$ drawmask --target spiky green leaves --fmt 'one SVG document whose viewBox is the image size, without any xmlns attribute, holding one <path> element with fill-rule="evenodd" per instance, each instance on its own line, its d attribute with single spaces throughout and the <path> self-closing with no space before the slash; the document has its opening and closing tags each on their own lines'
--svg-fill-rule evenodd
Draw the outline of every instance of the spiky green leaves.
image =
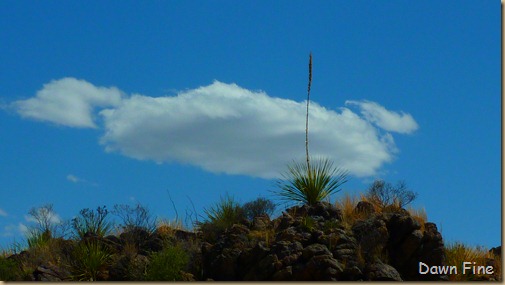
<svg viewBox="0 0 505 285">
<path fill-rule="evenodd" d="M 288 171 L 282 175 L 282 179 L 277 180 L 277 184 L 279 189 L 276 193 L 283 199 L 288 201 L 305 203 L 309 205 L 313 205 L 318 202 L 322 201 L 334 193 L 340 191 L 339 187 L 347 181 L 348 172 L 338 167 L 335 167 L 331 161 L 327 159 L 316 159 L 309 167 L 306 163 L 294 162 L 288 166 Z"/>
</svg>

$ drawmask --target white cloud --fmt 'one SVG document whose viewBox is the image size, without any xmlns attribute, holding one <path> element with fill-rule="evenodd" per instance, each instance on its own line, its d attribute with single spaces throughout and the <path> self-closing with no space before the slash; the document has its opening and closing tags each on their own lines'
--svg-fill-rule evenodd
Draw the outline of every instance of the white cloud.
<svg viewBox="0 0 505 285">
<path fill-rule="evenodd" d="M 0 209 L 0 216 L 7 217 L 8 216 L 7 212 L 2 209 Z"/>
<path fill-rule="evenodd" d="M 81 182 L 82 180 L 76 176 L 71 174 L 68 174 L 70 175 L 66 175 L 68 176 L 66 177 L 68 181 L 75 183 Z"/>
<path fill-rule="evenodd" d="M 24 235 L 25 235 L 29 232 L 29 228 L 25 225 L 21 223 L 19 223 L 17 227 L 18 231 Z"/>
<path fill-rule="evenodd" d="M 43 207 L 37 209 L 39 213 L 38 212 L 39 216 L 43 217 L 47 216 L 48 217 L 48 221 L 52 224 L 58 224 L 62 223 L 62 219 L 61 218 L 58 214 L 53 211 L 48 211 L 47 208 L 43 208 Z M 38 222 L 36 218 L 31 215 L 25 215 L 25 220 L 28 222 L 32 223 L 36 223 Z"/>
<path fill-rule="evenodd" d="M 305 154 L 305 120 L 306 102 L 300 102 L 268 96 L 265 92 L 248 90 L 233 84 L 227 84 L 216 81 L 210 85 L 180 92 L 176 96 L 152 97 L 136 94 L 129 97 L 122 96 L 119 90 L 96 87 L 87 82 L 66 78 L 46 85 L 33 100 L 44 107 L 47 102 L 56 107 L 59 101 L 81 102 L 82 120 L 76 119 L 75 127 L 94 126 L 91 116 L 91 107 L 109 107 L 98 112 L 102 118 L 104 133 L 100 140 L 107 152 L 118 152 L 128 157 L 159 162 L 172 162 L 195 165 L 213 173 L 239 174 L 267 178 L 279 177 L 279 173 L 286 169 L 286 164 L 295 159 L 303 159 Z M 311 156 L 326 156 L 356 176 L 372 176 L 386 163 L 391 162 L 397 149 L 392 136 L 389 132 L 381 132 L 376 126 L 388 131 L 404 133 L 412 132 L 418 126 L 410 115 L 391 112 L 376 103 L 350 101 L 346 103 L 360 105 L 362 116 L 345 107 L 335 110 L 329 110 L 312 101 L 310 107 L 309 144 Z M 58 85 L 70 79 L 67 90 L 68 96 L 63 96 L 61 92 L 42 92 L 52 89 L 49 85 Z M 70 114 L 64 113 L 64 119 L 54 121 L 71 127 Z M 83 180 L 70 173 L 66 178 L 74 183 Z M 57 94 L 48 100 L 40 94 Z M 82 90 L 81 85 L 86 85 L 89 94 Z M 99 105 L 97 100 L 108 97 Z M 80 92 L 71 92 L 74 86 Z"/>
<path fill-rule="evenodd" d="M 77 175 L 69 174 L 66 177 L 67 180 L 73 183 L 82 183 L 87 184 L 93 186 L 98 186 L 98 184 L 76 176 Z"/>
<path fill-rule="evenodd" d="M 379 127 L 387 131 L 402 133 L 406 134 L 411 133 L 418 129 L 418 125 L 417 124 L 411 115 L 403 112 L 399 113 L 390 111 L 386 109 L 382 106 L 374 102 L 363 100 L 365 101 L 346 101 L 346 105 L 357 105 L 361 110 L 361 112 L 365 118 L 372 123 L 376 124 Z"/>
<path fill-rule="evenodd" d="M 303 159 L 305 152 L 305 102 L 296 102 L 291 100 L 269 97 L 265 92 L 253 92 L 233 84 L 227 84 L 216 81 L 211 85 L 183 92 L 174 97 L 160 97 L 156 98 L 138 95 L 125 99 L 115 108 L 101 111 L 105 125 L 105 135 L 100 139 L 107 151 L 116 151 L 133 158 L 160 162 L 173 161 L 195 165 L 212 172 L 234 174 L 242 174 L 268 178 L 278 177 L 280 171 L 284 171 L 287 163 L 294 159 Z M 392 155 L 396 149 L 391 134 L 380 135 L 374 126 L 347 108 L 342 108 L 339 113 L 325 108 L 313 102 L 310 108 L 309 142 L 311 155 L 328 157 L 357 176 L 373 175 L 383 164 L 392 160 Z"/>
<path fill-rule="evenodd" d="M 13 106 L 21 116 L 71 127 L 92 128 L 96 128 L 93 118 L 93 111 L 95 107 L 105 107 L 114 106 L 120 103 L 122 94 L 121 91 L 114 87 L 109 88 L 101 87 L 97 87 L 83 80 L 79 80 L 74 78 L 65 78 L 58 80 L 54 80 L 47 84 L 37 92 L 35 97 L 14 102 Z"/>
</svg>

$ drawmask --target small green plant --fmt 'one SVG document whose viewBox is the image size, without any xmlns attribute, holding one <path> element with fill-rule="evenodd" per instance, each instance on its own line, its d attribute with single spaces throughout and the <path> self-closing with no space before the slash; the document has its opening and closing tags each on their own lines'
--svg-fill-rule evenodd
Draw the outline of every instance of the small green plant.
<svg viewBox="0 0 505 285">
<path fill-rule="evenodd" d="M 81 281 L 96 281 L 100 279 L 100 275 L 104 272 L 111 259 L 112 255 L 109 251 L 108 248 L 96 240 L 78 243 L 73 252 L 73 259 L 72 263 L 73 279 Z"/>
<path fill-rule="evenodd" d="M 38 232 L 40 231 L 34 229 L 28 233 L 26 238 L 29 250 L 30 249 L 31 249 L 39 247 L 43 247 L 48 244 L 51 239 L 51 234 L 49 231 L 43 232 Z"/>
<path fill-rule="evenodd" d="M 263 198 L 260 197 L 253 201 L 245 203 L 243 206 L 244 214 L 247 219 L 251 221 L 256 217 L 258 217 L 264 215 L 268 215 L 268 216 L 272 215 L 275 209 L 275 204 L 271 201 L 267 199 Z"/>
<path fill-rule="evenodd" d="M 150 258 L 150 262 L 147 268 L 146 276 L 146 280 L 151 281 L 179 281 L 183 280 L 181 272 L 185 269 L 188 264 L 189 258 L 186 252 L 179 246 L 173 246 L 167 244 L 162 251 L 158 252 L 151 253 Z"/>
<path fill-rule="evenodd" d="M 105 206 L 101 207 L 97 207 L 96 212 L 87 208 L 80 211 L 78 216 L 72 220 L 72 226 L 78 238 L 83 238 L 85 234 L 89 232 L 97 235 L 101 237 L 105 236 L 110 233 L 112 227 L 112 223 L 107 220 L 108 212 Z"/>
<path fill-rule="evenodd" d="M 198 224 L 199 229 L 203 232 L 205 239 L 210 241 L 214 241 L 217 237 L 220 234 L 227 228 L 231 227 L 234 224 L 238 224 L 242 222 L 245 218 L 243 209 L 238 202 L 228 195 L 224 196 L 226 197 L 221 197 L 221 201 L 211 207 L 203 210 L 206 215 L 206 220 L 203 222 Z"/>
<path fill-rule="evenodd" d="M 310 216 L 304 216 L 301 221 L 301 225 L 303 229 L 310 232 L 315 229 L 316 223 L 314 219 Z"/>
<path fill-rule="evenodd" d="M 233 198 L 228 195 L 221 197 L 220 202 L 210 208 L 203 210 L 207 216 L 207 221 L 213 224 L 225 227 L 229 227 L 234 224 L 239 223 L 244 217 L 244 212 L 240 204 L 236 202 Z"/>
</svg>

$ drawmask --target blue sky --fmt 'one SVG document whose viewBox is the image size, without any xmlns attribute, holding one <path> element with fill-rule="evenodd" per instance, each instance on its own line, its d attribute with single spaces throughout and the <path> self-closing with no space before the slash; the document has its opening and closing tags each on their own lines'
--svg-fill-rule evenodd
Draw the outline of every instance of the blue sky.
<svg viewBox="0 0 505 285">
<path fill-rule="evenodd" d="M 33 223 L 26 216 L 30 208 L 52 203 L 59 219 L 71 219 L 80 209 L 140 202 L 159 217 L 173 219 L 176 215 L 168 196 L 169 192 L 181 218 L 194 207 L 200 215 L 227 193 L 244 203 L 260 196 L 272 198 L 274 179 L 292 159 L 303 159 L 308 54 L 312 51 L 314 57 L 310 126 L 311 154 L 329 157 L 350 171 L 350 180 L 332 200 L 346 193 L 362 194 L 375 178 L 393 182 L 405 180 L 410 189 L 420 194 L 413 206 L 426 208 L 429 220 L 436 223 L 446 241 L 461 241 L 472 245 L 497 246 L 501 242 L 500 55 L 500 2 L 491 1 L 435 1 L 282 1 L 268 2 L 204 1 L 105 1 L 1 1 L 0 6 L 0 156 L 0 247 L 23 239 L 23 229 Z"/>
</svg>

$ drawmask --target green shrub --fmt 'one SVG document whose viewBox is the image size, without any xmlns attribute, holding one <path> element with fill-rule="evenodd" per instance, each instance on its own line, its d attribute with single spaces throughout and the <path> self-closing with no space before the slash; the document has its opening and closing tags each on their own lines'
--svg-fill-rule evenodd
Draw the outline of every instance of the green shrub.
<svg viewBox="0 0 505 285">
<path fill-rule="evenodd" d="M 167 245 L 162 251 L 158 252 L 151 253 L 150 258 L 150 262 L 147 268 L 146 280 L 153 281 L 182 281 L 182 276 L 181 271 L 185 269 L 189 262 L 189 258 L 186 252 L 179 246 L 171 246 Z"/>
<path fill-rule="evenodd" d="M 267 199 L 263 198 L 260 197 L 253 201 L 244 204 L 242 208 L 243 208 L 244 214 L 247 219 L 251 221 L 256 217 L 267 214 L 268 216 L 272 215 L 275 209 L 275 204 L 271 201 Z"/>
<path fill-rule="evenodd" d="M 83 238 L 85 234 L 89 232 L 97 235 L 101 237 L 105 236 L 111 232 L 112 226 L 111 222 L 107 221 L 108 211 L 105 206 L 101 207 L 97 207 L 96 212 L 87 208 L 80 211 L 78 216 L 72 220 L 72 226 L 76 234 L 79 238 Z"/>
<path fill-rule="evenodd" d="M 240 224 L 245 218 L 244 211 L 240 204 L 236 202 L 233 198 L 228 195 L 224 196 L 226 197 L 221 197 L 221 201 L 210 208 L 204 210 L 207 217 L 205 221 L 198 224 L 199 228 L 204 234 L 204 239 L 210 241 L 214 241 L 217 237 L 220 234 L 227 228 L 231 227 L 234 224 Z"/>
<path fill-rule="evenodd" d="M 277 180 L 277 184 L 280 189 L 276 193 L 280 198 L 289 202 L 301 202 L 309 205 L 313 205 L 329 197 L 330 195 L 339 191 L 339 187 L 347 181 L 348 172 L 333 166 L 333 163 L 327 159 L 319 159 L 309 165 L 303 162 L 293 162 L 293 164 L 288 166 L 288 172 L 282 174 L 283 179 Z"/>
<path fill-rule="evenodd" d="M 72 266 L 73 278 L 80 281 L 95 281 L 99 280 L 102 273 L 108 266 L 112 256 L 107 247 L 95 240 L 87 242 L 81 242 L 74 248 L 73 255 L 73 259 L 71 263 Z"/>
<path fill-rule="evenodd" d="M 51 238 L 51 236 L 50 232 L 40 232 L 36 230 L 32 230 L 27 234 L 26 241 L 27 239 L 28 248 L 31 249 L 38 247 L 42 247 L 46 245 L 47 245 Z"/>
<path fill-rule="evenodd" d="M 16 272 L 19 270 L 18 266 L 15 261 L 7 259 L 6 257 L 0 256 L 0 281 L 15 281 L 17 280 L 17 276 Z"/>
</svg>

